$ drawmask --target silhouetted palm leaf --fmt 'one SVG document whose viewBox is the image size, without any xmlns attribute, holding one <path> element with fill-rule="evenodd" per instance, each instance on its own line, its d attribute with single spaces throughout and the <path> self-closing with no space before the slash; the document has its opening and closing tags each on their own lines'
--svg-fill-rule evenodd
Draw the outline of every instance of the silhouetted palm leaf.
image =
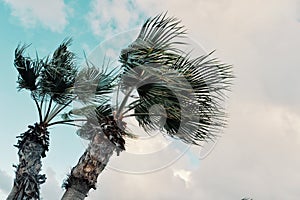
<svg viewBox="0 0 300 200">
<path fill-rule="evenodd" d="M 118 71 L 115 69 L 109 71 L 109 63 L 103 64 L 101 68 L 95 66 L 87 61 L 87 66 L 80 70 L 76 79 L 75 90 L 78 100 L 84 103 L 91 103 L 95 102 L 99 104 L 104 103 L 108 100 L 112 92 L 112 91 L 116 84 L 115 81 L 118 76 Z"/>
<path fill-rule="evenodd" d="M 41 73 L 41 81 L 40 79 L 41 93 L 44 95 L 48 95 L 56 102 L 60 104 L 64 104 L 68 101 L 74 98 L 73 93 L 73 88 L 77 72 L 77 68 L 75 64 L 75 54 L 71 52 L 67 49 L 71 42 L 71 39 L 70 39 L 63 42 L 55 51 L 51 59 L 46 61 L 46 63 Z"/>
<path fill-rule="evenodd" d="M 184 37 L 185 33 L 184 27 L 180 25 L 180 21 L 175 18 L 168 18 L 165 13 L 157 16 L 152 19 L 150 18 L 145 22 L 136 40 L 121 52 L 120 61 L 125 69 L 125 71 L 129 68 L 133 68 L 137 66 L 157 63 L 161 65 L 168 65 L 173 63 L 174 59 L 177 59 L 178 54 L 183 52 L 179 49 L 175 48 L 175 45 L 183 43 L 180 41 L 174 41 L 175 37 L 176 38 Z"/>
<path fill-rule="evenodd" d="M 23 53 L 28 46 L 25 45 L 21 46 L 20 45 L 16 48 L 15 53 L 15 57 L 14 64 L 19 73 L 18 81 L 17 81 L 19 85 L 19 89 L 27 89 L 33 91 L 37 89 L 37 80 L 39 76 L 40 71 L 43 65 L 43 61 L 38 59 L 38 57 L 35 61 L 28 57 L 24 57 Z"/>
<path fill-rule="evenodd" d="M 173 18 L 166 18 L 165 15 L 160 15 L 152 19 L 147 20 L 142 29 L 138 37 L 129 47 L 122 51 L 120 58 L 124 71 L 122 78 L 122 89 L 135 87 L 140 98 L 129 105 L 129 110 L 134 110 L 134 115 L 141 126 L 148 130 L 163 128 L 169 135 L 180 139 L 188 143 L 197 144 L 201 141 L 212 138 L 225 124 L 226 117 L 223 108 L 222 103 L 224 95 L 224 91 L 229 89 L 231 79 L 233 78 L 231 70 L 231 66 L 223 64 L 216 60 L 209 58 L 210 54 L 191 59 L 189 55 L 181 51 L 179 44 L 184 44 L 177 38 L 184 35 L 183 27 L 179 25 L 179 21 Z M 150 110 L 158 104 L 164 107 L 161 113 L 151 113 Z M 156 121 L 164 121 L 163 127 L 161 123 L 155 123 L 153 116 L 156 116 Z"/>
</svg>

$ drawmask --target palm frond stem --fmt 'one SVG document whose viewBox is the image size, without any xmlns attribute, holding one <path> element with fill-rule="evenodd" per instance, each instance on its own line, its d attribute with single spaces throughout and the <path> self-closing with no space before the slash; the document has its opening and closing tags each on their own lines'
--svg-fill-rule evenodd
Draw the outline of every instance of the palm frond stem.
<svg viewBox="0 0 300 200">
<path fill-rule="evenodd" d="M 43 95 L 41 100 L 40 103 L 40 107 L 42 113 L 44 101 L 45 99 L 45 95 Z"/>
<path fill-rule="evenodd" d="M 48 124 L 47 127 L 53 126 L 54 125 L 66 123 L 73 122 L 85 122 L 88 120 L 86 119 L 75 119 L 71 120 L 64 120 L 53 122 Z"/>
<path fill-rule="evenodd" d="M 32 96 L 36 105 L 36 106 L 38 110 L 39 118 L 41 124 L 42 121 L 42 111 L 40 106 L 36 98 L 35 94 L 32 94 Z"/>
<path fill-rule="evenodd" d="M 48 105 L 47 112 L 46 112 L 44 120 L 46 121 L 48 117 L 52 106 L 53 99 L 51 96 L 50 101 Z"/>
<path fill-rule="evenodd" d="M 60 104 L 59 105 L 55 111 L 51 111 L 49 115 L 48 119 L 45 120 L 46 125 L 48 123 L 55 117 L 64 109 L 68 106 L 73 102 L 73 99 L 72 99 L 70 100 L 65 104 L 64 105 Z"/>
<path fill-rule="evenodd" d="M 126 118 L 140 116 L 145 115 L 146 116 L 150 116 L 148 115 L 155 117 L 159 117 L 164 116 L 162 114 L 158 114 L 146 113 L 140 113 L 136 114 L 133 114 L 123 115 L 122 118 Z"/>
<path fill-rule="evenodd" d="M 117 109 L 115 117 L 117 119 L 119 119 L 120 115 L 122 112 L 122 111 L 126 104 L 130 96 L 134 89 L 134 87 L 130 87 L 128 90 L 128 91 L 123 100 L 121 103 L 120 107 Z"/>
<path fill-rule="evenodd" d="M 118 102 L 119 97 L 120 85 L 119 83 L 117 88 L 117 92 L 116 96 L 117 94 L 116 99 L 116 110 L 120 109 L 119 108 L 118 106 L 119 104 L 119 100 Z"/>
</svg>

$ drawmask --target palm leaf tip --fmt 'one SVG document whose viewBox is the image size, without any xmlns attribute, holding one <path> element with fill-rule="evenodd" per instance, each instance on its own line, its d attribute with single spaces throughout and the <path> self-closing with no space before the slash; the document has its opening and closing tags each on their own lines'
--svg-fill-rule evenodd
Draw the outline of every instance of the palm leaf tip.
<svg viewBox="0 0 300 200">
<path fill-rule="evenodd" d="M 68 47 L 71 43 L 70 39 L 63 42 L 55 51 L 51 59 L 48 59 L 41 73 L 41 78 L 40 82 L 41 88 L 41 93 L 49 95 L 52 99 L 58 103 L 63 104 L 70 100 L 74 98 L 73 90 L 77 73 L 77 67 L 75 61 L 75 55 L 73 52 L 69 51 Z"/>
<path fill-rule="evenodd" d="M 39 73 L 41 69 L 42 61 L 38 60 L 38 57 L 36 60 L 32 60 L 32 59 L 23 55 L 28 45 L 19 46 L 16 48 L 15 53 L 14 66 L 15 66 L 19 74 L 17 82 L 18 84 L 18 88 L 21 89 L 27 89 L 31 91 L 33 91 L 37 89 L 37 80 L 39 76 Z"/>
<path fill-rule="evenodd" d="M 173 53 L 181 53 L 182 51 L 174 47 L 177 44 L 183 43 L 174 39 L 184 37 L 186 33 L 186 31 L 183 26 L 180 25 L 180 20 L 173 17 L 167 17 L 167 13 L 162 13 L 153 18 L 149 18 L 143 25 L 139 34 L 135 41 L 126 48 L 121 51 L 120 60 L 124 68 L 132 68 L 139 65 L 148 64 L 161 63 L 168 64 L 174 60 Z"/>
<path fill-rule="evenodd" d="M 74 92 L 75 92 L 81 102 L 86 103 L 93 101 L 102 104 L 109 100 L 110 95 L 111 95 L 116 83 L 115 82 L 118 76 L 118 70 L 115 68 L 109 71 L 109 62 L 106 67 L 104 63 L 101 68 L 96 67 L 93 63 L 87 61 L 87 66 L 80 70 L 76 79 L 75 88 Z"/>
</svg>

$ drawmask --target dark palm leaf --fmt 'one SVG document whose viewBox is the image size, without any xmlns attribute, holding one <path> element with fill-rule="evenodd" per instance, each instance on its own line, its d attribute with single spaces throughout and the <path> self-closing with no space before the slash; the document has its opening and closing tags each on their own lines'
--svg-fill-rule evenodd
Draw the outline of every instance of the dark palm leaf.
<svg viewBox="0 0 300 200">
<path fill-rule="evenodd" d="M 60 104 L 64 104 L 73 98 L 73 93 L 72 89 L 73 89 L 77 72 L 77 68 L 75 64 L 75 54 L 71 52 L 67 49 L 71 42 L 70 39 L 63 42 L 55 51 L 51 59 L 47 59 L 46 63 L 41 73 L 41 78 L 40 83 L 41 89 L 41 93 L 45 95 L 49 95 L 54 101 Z"/>
<path fill-rule="evenodd" d="M 175 62 L 172 68 L 176 69 L 176 73 L 163 71 L 164 76 L 159 73 L 155 74 L 151 70 L 152 80 L 160 80 L 148 83 L 143 81 L 137 84 L 137 89 L 140 99 L 131 104 L 131 109 L 134 109 L 136 118 L 141 126 L 148 130 L 162 128 L 171 136 L 179 138 L 188 143 L 197 144 L 201 141 L 211 138 L 225 125 L 225 115 L 222 104 L 224 96 L 224 91 L 229 89 L 230 81 L 233 77 L 231 74 L 231 66 L 222 64 L 216 60 L 208 58 L 208 55 L 194 59 L 190 59 L 187 57 L 182 57 Z M 151 115 L 157 115 L 161 118 L 165 119 L 163 127 L 159 124 L 155 124 L 151 119 Z M 164 111 L 160 113 L 151 113 L 150 110 L 156 105 L 163 105 Z M 143 67 L 144 75 L 150 68 Z M 162 66 L 160 70 L 164 69 Z M 148 75 L 148 80 L 150 79 Z"/>
<path fill-rule="evenodd" d="M 16 48 L 15 53 L 15 57 L 14 64 L 19 73 L 19 75 L 17 83 L 19 84 L 18 88 L 21 89 L 27 89 L 31 91 L 35 91 L 37 88 L 37 80 L 39 76 L 40 72 L 41 69 L 43 65 L 43 61 L 38 59 L 38 57 L 35 61 L 28 57 L 24 57 L 23 54 L 25 50 L 28 46 L 25 45 L 21 46 L 20 45 Z"/>
<path fill-rule="evenodd" d="M 181 51 L 175 44 L 182 44 L 177 38 L 184 33 L 178 21 L 173 18 L 166 18 L 165 16 L 159 15 L 153 19 L 148 20 L 144 25 L 142 30 L 136 41 L 123 51 L 120 57 L 120 61 L 123 65 L 124 71 L 122 75 L 122 88 L 135 87 L 140 98 L 129 105 L 129 110 L 134 110 L 134 114 L 140 125 L 147 130 L 162 128 L 170 135 L 180 139 L 188 143 L 196 144 L 207 139 L 211 139 L 225 124 L 226 118 L 223 108 L 222 103 L 224 96 L 224 91 L 229 89 L 232 78 L 231 66 L 222 64 L 215 59 L 209 59 L 210 54 L 193 59 L 187 54 Z M 157 107 L 157 105 L 164 108 L 153 113 L 153 107 Z M 156 123 L 157 121 L 164 122 L 164 124 Z"/>
<path fill-rule="evenodd" d="M 121 52 L 120 61 L 125 69 L 125 71 L 129 68 L 133 68 L 137 66 L 149 64 L 161 64 L 168 65 L 172 63 L 177 58 L 177 54 L 183 53 L 179 49 L 175 48 L 176 43 L 177 45 L 183 43 L 179 41 L 174 41 L 174 39 L 180 37 L 184 37 L 185 31 L 182 26 L 179 25 L 180 21 L 175 18 L 168 18 L 165 13 L 157 16 L 152 19 L 150 18 L 145 22 L 137 38 L 134 42 Z"/>
</svg>

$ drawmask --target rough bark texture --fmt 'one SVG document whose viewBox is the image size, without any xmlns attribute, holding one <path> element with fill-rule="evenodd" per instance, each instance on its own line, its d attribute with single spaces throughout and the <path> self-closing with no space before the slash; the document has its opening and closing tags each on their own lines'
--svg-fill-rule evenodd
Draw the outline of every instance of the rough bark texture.
<svg viewBox="0 0 300 200">
<path fill-rule="evenodd" d="M 72 168 L 71 173 L 63 186 L 67 189 L 66 190 L 61 200 L 83 200 L 87 195 L 90 189 L 96 189 L 96 185 L 98 176 L 104 169 L 109 160 L 113 153 L 116 147 L 111 141 L 107 139 L 104 135 L 96 134 L 89 145 L 89 146 L 79 160 L 76 166 Z"/>
<path fill-rule="evenodd" d="M 48 149 L 49 141 L 49 136 L 47 130 L 37 124 L 34 126 L 29 126 L 29 130 L 19 136 L 18 145 L 14 145 L 19 149 L 18 153 L 19 159 L 19 163 L 16 167 L 16 175 L 13 187 L 10 193 L 6 200 L 40 200 L 40 195 L 39 191 L 40 187 L 40 184 L 44 183 L 47 176 L 39 174 L 42 166 L 41 162 L 41 158 L 45 157 L 45 153 Z"/>
</svg>

